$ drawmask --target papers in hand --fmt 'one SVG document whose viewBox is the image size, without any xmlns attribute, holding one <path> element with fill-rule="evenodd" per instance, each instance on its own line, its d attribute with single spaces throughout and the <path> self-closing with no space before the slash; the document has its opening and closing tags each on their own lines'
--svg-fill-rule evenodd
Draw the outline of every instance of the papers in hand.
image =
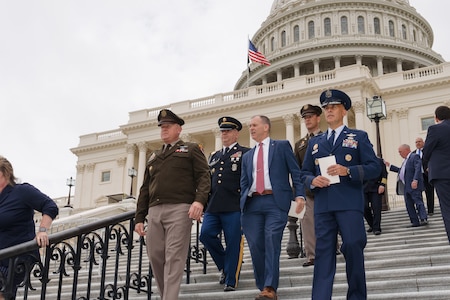
<svg viewBox="0 0 450 300">
<path fill-rule="evenodd" d="M 321 157 L 323 158 L 318 158 L 319 166 L 322 177 L 323 176 L 329 179 L 331 184 L 339 183 L 340 181 L 339 175 L 328 175 L 327 170 L 329 166 L 334 165 L 336 164 L 336 160 L 334 155 L 329 155 L 331 156 Z"/>
<path fill-rule="evenodd" d="M 295 212 L 297 204 L 296 201 L 291 201 L 291 205 L 288 214 L 288 216 L 293 217 L 300 219 L 303 219 L 306 209 L 306 204 L 304 207 L 302 211 L 298 214 Z"/>
</svg>

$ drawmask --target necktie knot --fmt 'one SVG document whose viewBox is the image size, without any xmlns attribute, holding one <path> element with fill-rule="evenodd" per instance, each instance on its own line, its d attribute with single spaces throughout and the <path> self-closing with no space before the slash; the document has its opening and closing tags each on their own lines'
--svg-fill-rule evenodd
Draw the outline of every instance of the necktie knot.
<svg viewBox="0 0 450 300">
<path fill-rule="evenodd" d="M 229 151 L 229 147 L 225 147 L 225 148 L 222 155 L 224 155 Z"/>
<path fill-rule="evenodd" d="M 335 130 L 332 130 L 331 133 L 330 138 L 329 136 L 328 141 L 332 147 L 334 145 L 335 135 Z"/>
</svg>

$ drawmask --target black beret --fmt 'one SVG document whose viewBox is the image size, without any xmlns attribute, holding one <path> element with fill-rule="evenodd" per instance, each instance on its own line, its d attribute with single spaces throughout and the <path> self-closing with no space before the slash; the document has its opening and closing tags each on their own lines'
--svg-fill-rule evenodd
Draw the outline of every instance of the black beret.
<svg viewBox="0 0 450 300">
<path fill-rule="evenodd" d="M 307 115 L 314 114 L 318 116 L 320 116 L 322 113 L 322 108 L 318 106 L 309 104 L 306 104 L 301 108 L 300 113 L 302 118 L 306 116 Z"/>
<path fill-rule="evenodd" d="M 225 116 L 227 117 L 222 117 L 218 119 L 218 124 L 221 131 L 226 130 L 230 130 L 235 129 L 239 131 L 242 129 L 242 124 L 236 119 L 231 117 Z"/>
<path fill-rule="evenodd" d="M 342 104 L 347 111 L 351 108 L 352 104 L 350 97 L 345 93 L 339 90 L 331 89 L 329 89 L 325 91 L 320 95 L 320 102 L 322 107 L 324 107 L 330 104 Z"/>
<path fill-rule="evenodd" d="M 185 124 L 184 120 L 179 117 L 174 113 L 171 111 L 167 109 L 164 109 L 160 111 L 158 115 L 158 126 L 160 126 L 163 124 L 171 123 L 174 124 L 178 124 L 181 126 Z"/>
</svg>

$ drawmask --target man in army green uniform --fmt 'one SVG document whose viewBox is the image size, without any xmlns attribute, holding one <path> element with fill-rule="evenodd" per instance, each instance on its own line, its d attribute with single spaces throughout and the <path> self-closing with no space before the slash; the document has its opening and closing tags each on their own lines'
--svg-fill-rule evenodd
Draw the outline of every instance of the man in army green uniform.
<svg viewBox="0 0 450 300">
<path fill-rule="evenodd" d="M 144 179 L 138 199 L 135 220 L 135 231 L 142 236 L 146 235 L 147 247 L 147 252 L 159 292 L 162 300 L 177 300 L 189 246 L 191 235 L 192 220 L 200 220 L 210 189 L 210 177 L 208 165 L 205 156 L 197 144 L 180 141 L 180 134 L 185 121 L 167 109 L 159 111 L 158 124 L 161 128 L 161 138 L 164 143 L 163 148 L 152 153 L 147 163 Z M 144 222 L 146 215 L 148 223 L 147 232 L 144 231 Z"/>
</svg>

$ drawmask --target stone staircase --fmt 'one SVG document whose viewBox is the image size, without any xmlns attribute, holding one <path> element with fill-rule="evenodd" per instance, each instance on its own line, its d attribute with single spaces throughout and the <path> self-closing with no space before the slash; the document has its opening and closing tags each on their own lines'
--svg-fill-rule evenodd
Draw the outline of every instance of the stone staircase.
<svg viewBox="0 0 450 300">
<path fill-rule="evenodd" d="M 409 222 L 405 208 L 399 208 L 394 210 L 383 212 L 382 221 L 383 234 L 376 236 L 368 233 L 368 240 L 365 252 L 365 259 L 368 294 L 368 299 L 450 299 L 450 248 L 444 228 L 439 208 L 429 220 L 429 225 L 415 228 L 408 228 Z M 207 274 L 203 274 L 201 264 L 192 263 L 192 270 L 189 284 L 185 284 L 184 277 L 181 289 L 180 299 L 253 299 L 259 291 L 255 287 L 249 250 L 245 245 L 244 262 L 238 288 L 235 292 L 223 292 L 223 286 L 218 283 L 219 273 L 208 254 Z M 285 249 L 289 235 L 287 229 L 284 236 L 280 267 L 280 285 L 278 290 L 279 298 L 284 300 L 295 299 L 311 299 L 313 267 L 302 267 L 304 258 L 289 259 Z M 334 284 L 333 299 L 346 299 L 347 286 L 345 271 L 345 258 L 340 254 L 337 258 L 337 270 Z M 56 287 L 48 286 L 47 299 L 56 299 Z M 131 292 L 130 299 L 147 299 L 147 295 Z M 71 298 L 70 287 L 63 289 L 62 300 Z M 160 300 L 154 282 L 152 299 Z M 79 288 L 88 281 L 82 274 L 79 280 Z M 99 286 L 96 282 L 92 282 L 92 290 Z M 28 299 L 40 299 L 36 296 L 29 295 Z"/>
</svg>

